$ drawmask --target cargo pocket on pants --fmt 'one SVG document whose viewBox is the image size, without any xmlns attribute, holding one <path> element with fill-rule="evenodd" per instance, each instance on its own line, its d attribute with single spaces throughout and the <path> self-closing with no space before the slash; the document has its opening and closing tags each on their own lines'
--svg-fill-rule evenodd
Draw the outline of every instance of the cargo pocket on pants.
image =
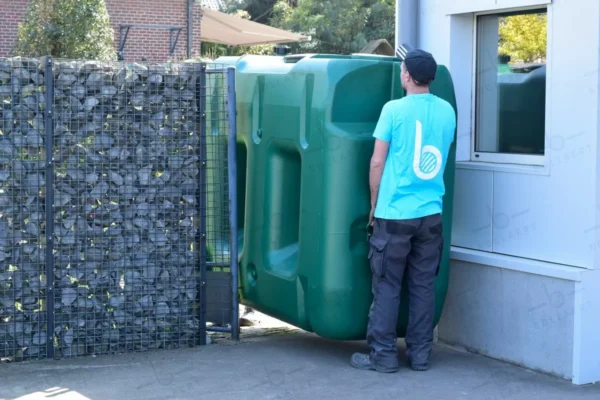
<svg viewBox="0 0 600 400">
<path fill-rule="evenodd" d="M 385 251 L 388 241 L 388 240 L 373 235 L 370 239 L 370 247 L 368 256 L 372 273 L 378 277 L 383 277 L 385 274 Z"/>
</svg>

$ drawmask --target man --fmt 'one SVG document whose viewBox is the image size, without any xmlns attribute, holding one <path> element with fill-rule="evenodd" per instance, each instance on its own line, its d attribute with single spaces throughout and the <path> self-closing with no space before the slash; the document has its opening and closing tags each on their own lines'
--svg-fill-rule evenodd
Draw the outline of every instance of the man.
<svg viewBox="0 0 600 400">
<path fill-rule="evenodd" d="M 353 354 L 351 363 L 353 367 L 384 372 L 396 372 L 399 368 L 396 331 L 399 309 L 401 285 L 405 271 L 408 279 L 409 303 L 409 319 L 406 336 L 407 356 L 410 368 L 420 371 L 428 370 L 433 338 L 434 320 L 434 281 L 439 269 L 443 245 L 442 226 L 442 198 L 445 192 L 443 177 L 450 145 L 453 141 L 456 124 L 455 111 L 449 103 L 429 92 L 429 86 L 435 77 L 437 66 L 432 54 L 416 49 L 408 52 L 401 66 L 401 82 L 406 94 L 402 99 L 391 101 L 384 106 L 374 133 L 375 145 L 370 168 L 371 208 L 369 225 L 373 230 L 370 240 L 369 258 L 373 279 L 372 289 L 374 298 L 369 315 L 367 342 L 371 350 L 370 354 Z"/>
</svg>

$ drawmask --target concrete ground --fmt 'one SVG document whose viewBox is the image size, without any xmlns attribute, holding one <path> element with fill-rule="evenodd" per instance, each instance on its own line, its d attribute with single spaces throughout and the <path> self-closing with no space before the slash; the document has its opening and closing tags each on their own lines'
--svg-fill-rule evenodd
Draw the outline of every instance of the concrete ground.
<svg viewBox="0 0 600 400">
<path fill-rule="evenodd" d="M 212 344 L 202 348 L 124 355 L 91 357 L 57 361 L 53 360 L 0 365 L 0 399 L 37 400 L 95 400 L 232 399 L 284 399 L 288 400 L 345 399 L 493 399 L 561 400 L 566 399 L 600 399 L 600 385 L 577 387 L 567 381 L 530 371 L 508 364 L 440 345 L 434 348 L 431 370 L 417 373 L 406 368 L 395 374 L 380 374 L 375 372 L 354 370 L 348 363 L 353 351 L 367 351 L 364 342 L 333 342 L 289 327 L 268 318 L 255 318 L 256 327 L 245 328 L 242 340 L 237 343 L 215 337 Z"/>
</svg>

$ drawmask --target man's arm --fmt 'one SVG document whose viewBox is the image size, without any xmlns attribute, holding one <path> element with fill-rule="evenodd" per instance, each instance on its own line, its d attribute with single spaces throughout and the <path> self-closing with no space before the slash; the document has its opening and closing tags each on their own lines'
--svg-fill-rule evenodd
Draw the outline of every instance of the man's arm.
<svg viewBox="0 0 600 400">
<path fill-rule="evenodd" d="M 371 199 L 371 207 L 373 211 L 377 204 L 378 193 L 381 180 L 388 153 L 389 143 L 380 139 L 376 139 L 374 151 L 370 163 L 370 172 L 369 176 Z"/>
<path fill-rule="evenodd" d="M 370 224 L 374 218 L 374 211 L 376 207 L 381 179 L 388 154 L 389 144 L 392 138 L 393 126 L 393 119 L 390 107 L 386 104 L 383 108 L 374 133 L 375 142 L 374 151 L 371 159 L 369 177 L 371 200 L 371 210 L 369 219 Z"/>
</svg>

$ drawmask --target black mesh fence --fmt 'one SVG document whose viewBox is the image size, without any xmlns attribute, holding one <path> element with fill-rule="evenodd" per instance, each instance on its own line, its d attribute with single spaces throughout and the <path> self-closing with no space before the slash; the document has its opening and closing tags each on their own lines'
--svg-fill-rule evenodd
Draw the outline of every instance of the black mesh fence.
<svg viewBox="0 0 600 400">
<path fill-rule="evenodd" d="M 0 356 L 13 361 L 47 356 L 62 357 L 180 348 L 206 343 L 206 319 L 211 310 L 206 298 L 207 268 L 232 266 L 230 251 L 228 153 L 229 119 L 227 70 L 215 69 L 208 75 L 205 63 L 139 64 L 14 59 L 0 61 L 0 99 L 1 105 L 0 156 Z"/>
<path fill-rule="evenodd" d="M 208 164 L 205 189 L 207 202 L 207 241 L 208 257 L 206 278 L 207 284 L 206 296 L 207 300 L 207 313 L 206 318 L 211 326 L 211 330 L 218 330 L 228 324 L 236 329 L 232 323 L 237 317 L 237 310 L 232 309 L 232 282 L 237 281 L 237 277 L 232 275 L 231 266 L 232 252 L 230 247 L 232 238 L 229 203 L 230 199 L 228 190 L 223 190 L 224 185 L 229 188 L 230 179 L 229 160 L 228 154 L 230 147 L 228 132 L 230 127 L 230 115 L 236 111 L 230 109 L 231 93 L 228 93 L 228 77 L 220 65 L 212 65 L 207 69 L 206 80 L 206 96 L 207 100 L 206 111 L 207 126 L 206 143 Z M 231 157 L 236 158 L 232 153 Z"/>
</svg>

